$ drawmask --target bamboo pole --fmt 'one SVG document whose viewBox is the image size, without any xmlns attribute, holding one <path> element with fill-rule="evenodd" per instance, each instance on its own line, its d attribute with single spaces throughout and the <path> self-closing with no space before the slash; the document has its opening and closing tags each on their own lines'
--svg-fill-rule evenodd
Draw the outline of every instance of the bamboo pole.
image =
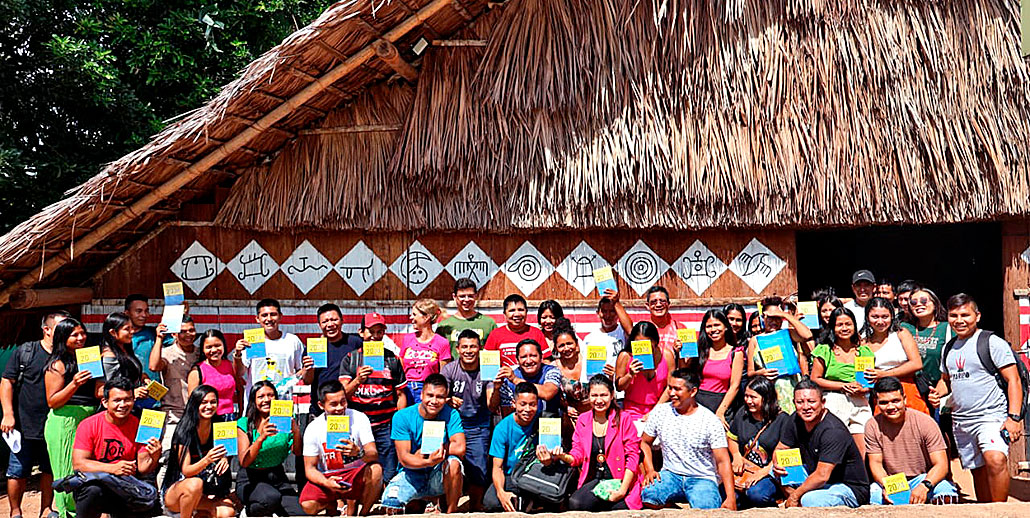
<svg viewBox="0 0 1030 518">
<path fill-rule="evenodd" d="M 83 288 L 67 287 L 65 288 L 43 289 L 28 289 L 20 290 L 12 294 L 10 301 L 12 309 L 25 309 L 63 306 L 90 302 L 94 296 L 92 288 Z"/>
<path fill-rule="evenodd" d="M 379 40 L 372 43 L 377 56 L 385 62 L 389 66 L 408 81 L 413 83 L 417 78 L 418 74 L 415 68 L 401 57 L 396 47 L 390 42 L 383 40 Z"/>
<path fill-rule="evenodd" d="M 402 125 L 359 125 L 355 126 L 342 126 L 322 128 L 315 128 L 302 130 L 298 132 L 300 136 L 335 134 L 366 133 L 383 132 L 391 132 L 403 129 Z"/>
<path fill-rule="evenodd" d="M 372 45 L 367 45 L 350 58 L 320 77 L 240 133 L 134 203 L 102 225 L 75 242 L 74 237 L 68 248 L 48 260 L 5 288 L 0 294 L 0 306 L 7 304 L 15 291 L 30 287 L 66 264 L 73 259 L 73 245 L 80 252 L 91 249 L 111 234 L 147 211 L 156 204 L 172 195 L 185 185 L 216 165 L 223 159 L 238 150 L 308 101 L 340 79 L 364 64 L 376 55 Z M 445 7 L 451 5 L 452 0 L 434 0 L 383 35 L 382 39 L 392 43 L 396 41 Z"/>
</svg>

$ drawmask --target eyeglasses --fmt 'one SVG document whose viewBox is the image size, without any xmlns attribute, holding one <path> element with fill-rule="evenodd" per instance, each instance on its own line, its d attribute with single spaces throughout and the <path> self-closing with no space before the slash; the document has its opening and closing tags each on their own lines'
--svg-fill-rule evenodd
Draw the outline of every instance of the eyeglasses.
<svg viewBox="0 0 1030 518">
<path fill-rule="evenodd" d="M 657 298 L 657 299 L 648 300 L 647 305 L 651 306 L 668 305 L 669 301 L 666 299 L 661 298 Z"/>
<path fill-rule="evenodd" d="M 910 306 L 920 306 L 928 304 L 933 301 L 927 297 L 921 297 L 919 298 L 910 298 L 909 301 Z"/>
</svg>

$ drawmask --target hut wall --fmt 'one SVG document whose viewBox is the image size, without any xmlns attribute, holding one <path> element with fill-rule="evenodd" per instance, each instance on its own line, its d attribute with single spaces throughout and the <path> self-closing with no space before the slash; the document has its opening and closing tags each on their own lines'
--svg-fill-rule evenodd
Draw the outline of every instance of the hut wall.
<svg viewBox="0 0 1030 518">
<path fill-rule="evenodd" d="M 1030 252 L 1030 220 L 1004 222 L 1002 226 L 1002 267 L 1004 274 L 1004 325 L 1005 335 L 1012 344 L 1026 344 L 1030 337 L 1030 276 Z"/>
</svg>

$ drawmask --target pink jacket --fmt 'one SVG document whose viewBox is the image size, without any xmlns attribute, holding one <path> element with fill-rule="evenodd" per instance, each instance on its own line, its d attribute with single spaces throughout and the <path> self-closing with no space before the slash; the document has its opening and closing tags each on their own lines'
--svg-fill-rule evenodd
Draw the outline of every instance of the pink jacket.
<svg viewBox="0 0 1030 518">
<path fill-rule="evenodd" d="M 610 415 L 607 435 L 605 441 L 606 463 L 616 479 L 623 480 L 626 470 L 637 472 L 640 460 L 640 440 L 633 422 L 635 416 L 629 413 L 612 411 Z M 590 452 L 593 439 L 593 411 L 586 411 L 578 417 L 573 435 L 572 456 L 580 465 L 579 488 L 584 485 L 588 473 Z M 640 481 L 638 477 L 625 499 L 629 509 L 638 510 L 642 508 Z M 614 422 L 617 414 L 620 422 Z"/>
</svg>

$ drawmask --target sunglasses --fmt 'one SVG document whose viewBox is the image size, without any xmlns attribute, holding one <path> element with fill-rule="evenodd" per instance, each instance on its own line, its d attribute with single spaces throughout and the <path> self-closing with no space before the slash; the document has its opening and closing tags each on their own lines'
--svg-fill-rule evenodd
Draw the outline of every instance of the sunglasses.
<svg viewBox="0 0 1030 518">
<path fill-rule="evenodd" d="M 658 298 L 656 299 L 648 300 L 647 305 L 652 306 L 664 305 L 668 305 L 669 303 L 670 302 L 666 299 Z"/>
<path fill-rule="evenodd" d="M 920 306 L 928 304 L 932 302 L 932 299 L 925 297 L 918 298 L 909 298 L 909 306 Z"/>
</svg>

